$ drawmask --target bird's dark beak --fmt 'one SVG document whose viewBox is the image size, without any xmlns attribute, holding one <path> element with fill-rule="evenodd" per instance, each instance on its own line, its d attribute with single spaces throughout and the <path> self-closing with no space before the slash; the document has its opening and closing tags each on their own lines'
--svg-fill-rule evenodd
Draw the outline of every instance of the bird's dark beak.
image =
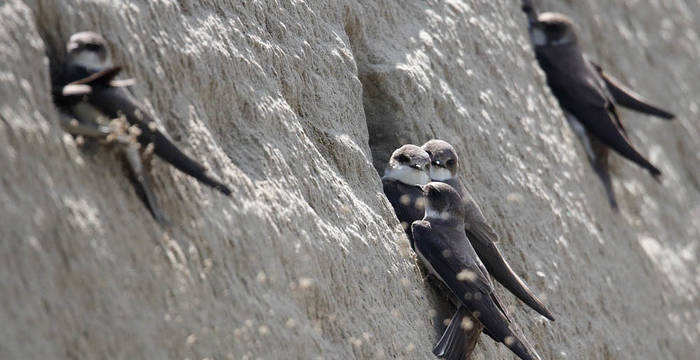
<svg viewBox="0 0 700 360">
<path fill-rule="evenodd" d="M 522 0 L 522 9 L 526 14 L 527 15 L 530 27 L 532 27 L 536 25 L 538 21 L 537 18 L 538 18 L 537 13 L 531 0 Z"/>
</svg>

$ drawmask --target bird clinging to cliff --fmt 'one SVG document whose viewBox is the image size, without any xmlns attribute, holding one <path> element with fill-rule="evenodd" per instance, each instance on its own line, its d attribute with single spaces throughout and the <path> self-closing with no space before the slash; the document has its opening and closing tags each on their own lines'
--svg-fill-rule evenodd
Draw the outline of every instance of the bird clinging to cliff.
<svg viewBox="0 0 700 360">
<path fill-rule="evenodd" d="M 150 188 L 139 150 L 151 150 L 160 158 L 187 174 L 227 195 L 231 194 L 230 189 L 219 180 L 204 166 L 180 150 L 125 87 L 133 85 L 133 80 L 114 80 L 122 68 L 113 66 L 106 40 L 99 34 L 92 32 L 80 32 L 71 36 L 67 44 L 68 57 L 63 67 L 59 82 L 54 90 L 54 99 L 62 114 L 61 119 L 63 128 L 73 135 L 116 142 L 121 146 L 129 166 L 134 183 L 143 200 L 157 221 L 165 223 L 165 217 L 159 207 L 154 194 Z M 114 121 L 121 118 L 126 121 Z"/>
<path fill-rule="evenodd" d="M 425 143 L 422 147 L 429 155 L 431 160 L 430 175 L 432 180 L 446 183 L 452 186 L 461 196 L 464 208 L 464 230 L 471 244 L 488 271 L 494 278 L 522 301 L 536 311 L 550 320 L 554 320 L 553 315 L 511 268 L 501 253 L 496 244 L 500 240 L 493 228 L 489 225 L 480 208 L 469 192 L 459 176 L 459 158 L 453 146 L 445 141 L 433 139 Z"/>
<path fill-rule="evenodd" d="M 609 148 L 647 170 L 657 179 L 662 172 L 644 157 L 630 142 L 626 131 L 615 108 L 616 104 L 641 112 L 669 120 L 674 118 L 674 115 L 648 103 L 639 95 L 627 88 L 603 71 L 601 67 L 586 58 L 579 47 L 572 21 L 564 15 L 556 13 L 543 13 L 538 15 L 528 1 L 524 1 L 523 9 L 528 16 L 530 36 L 539 64 L 546 74 L 548 84 L 563 110 L 570 125 L 583 144 L 590 162 L 605 187 L 610 204 L 615 210 L 617 206 L 609 173 L 608 160 Z"/>
<path fill-rule="evenodd" d="M 411 233 L 410 226 L 414 221 L 422 219 L 424 214 L 423 197 L 421 186 L 427 184 L 430 180 L 428 173 L 430 166 L 430 157 L 424 150 L 415 145 L 407 144 L 394 151 L 382 178 L 383 190 L 391 204 L 397 217 L 405 231 L 413 248 L 413 238 Z"/>
<path fill-rule="evenodd" d="M 460 194 L 464 210 L 463 226 L 466 237 L 489 273 L 500 283 L 513 294 L 536 311 L 550 320 L 554 320 L 553 315 L 512 269 L 501 253 L 496 243 L 499 239 L 497 234 L 487 222 L 479 207 L 459 177 L 459 158 L 453 146 L 445 141 L 433 139 L 425 143 L 422 147 L 431 158 L 430 175 L 432 181 L 444 182 L 450 185 Z M 452 338 L 443 336 L 446 341 Z"/>
<path fill-rule="evenodd" d="M 504 344 L 519 357 L 524 360 L 532 360 L 540 358 L 529 343 L 514 331 L 514 325 L 496 295 L 487 271 L 469 242 L 464 230 L 465 210 L 461 195 L 451 185 L 440 182 L 431 182 L 423 187 L 425 202 L 425 215 L 423 220 L 415 221 L 411 227 L 414 239 L 416 253 L 429 270 L 433 274 L 446 286 L 458 301 L 458 309 L 433 352 L 439 357 L 455 360 L 464 360 L 467 355 L 462 351 L 465 332 L 483 324 L 484 332 L 496 341 Z"/>
</svg>

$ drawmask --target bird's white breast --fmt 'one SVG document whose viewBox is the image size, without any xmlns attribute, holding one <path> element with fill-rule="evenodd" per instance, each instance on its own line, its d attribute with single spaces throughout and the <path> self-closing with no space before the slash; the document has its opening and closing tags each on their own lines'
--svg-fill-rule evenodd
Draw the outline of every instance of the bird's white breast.
<svg viewBox="0 0 700 360">
<path fill-rule="evenodd" d="M 90 51 L 80 51 L 79 53 L 75 54 L 71 61 L 72 62 L 87 68 L 104 68 L 112 65 L 108 61 L 102 61 L 97 53 Z"/>
<path fill-rule="evenodd" d="M 542 29 L 537 28 L 533 28 L 530 33 L 532 43 L 536 46 L 543 46 L 547 44 L 547 37 L 545 33 Z"/>
<path fill-rule="evenodd" d="M 440 167 L 434 166 L 430 168 L 430 178 L 435 181 L 446 181 L 452 178 L 452 174 L 451 173 L 448 169 Z"/>
<path fill-rule="evenodd" d="M 579 138 L 582 143 L 587 154 L 591 159 L 595 159 L 595 154 L 594 150 L 587 133 L 586 129 L 580 121 L 571 113 L 565 112 L 565 115 L 573 131 Z"/>
</svg>

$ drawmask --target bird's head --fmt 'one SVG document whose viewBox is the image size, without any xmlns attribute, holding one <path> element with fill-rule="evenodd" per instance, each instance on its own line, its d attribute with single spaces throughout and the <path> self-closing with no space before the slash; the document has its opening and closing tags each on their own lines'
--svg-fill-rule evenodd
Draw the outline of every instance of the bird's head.
<svg viewBox="0 0 700 360">
<path fill-rule="evenodd" d="M 85 31 L 73 34 L 67 43 L 66 48 L 68 55 L 69 62 L 75 63 L 87 67 L 91 67 L 102 68 L 111 66 L 111 58 L 106 40 L 98 33 Z"/>
<path fill-rule="evenodd" d="M 412 185 L 425 185 L 431 180 L 428 173 L 430 166 L 430 158 L 426 152 L 419 147 L 415 145 L 408 144 L 401 147 L 394 151 L 389 162 L 389 165 L 385 171 L 385 177 L 397 180 L 405 184 Z"/>
<path fill-rule="evenodd" d="M 457 176 L 459 168 L 459 159 L 454 147 L 445 141 L 433 139 L 425 143 L 422 148 L 430 157 L 431 163 L 430 172 L 430 176 L 433 181 L 447 181 Z"/>
<path fill-rule="evenodd" d="M 539 15 L 536 22 L 530 24 L 530 33 L 532 42 L 535 47 L 551 47 L 569 45 L 577 43 L 577 37 L 575 31 L 574 25 L 571 19 L 563 14 L 550 12 L 546 12 Z"/>
<path fill-rule="evenodd" d="M 445 183 L 439 182 L 431 182 L 422 187 L 425 200 L 425 219 L 432 220 L 454 221 L 458 222 L 463 221 L 464 215 L 464 208 L 461 197 L 457 191 L 451 186 Z"/>
</svg>

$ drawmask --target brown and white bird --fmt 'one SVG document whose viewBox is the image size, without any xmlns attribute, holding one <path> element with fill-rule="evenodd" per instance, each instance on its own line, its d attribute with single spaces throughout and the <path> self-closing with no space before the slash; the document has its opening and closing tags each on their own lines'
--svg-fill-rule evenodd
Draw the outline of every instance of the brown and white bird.
<svg viewBox="0 0 700 360">
<path fill-rule="evenodd" d="M 496 243 L 500 240 L 494 229 L 489 225 L 480 208 L 460 178 L 460 160 L 454 147 L 445 141 L 433 139 L 425 143 L 422 147 L 431 158 L 430 176 L 433 181 L 444 182 L 452 186 L 461 195 L 464 208 L 464 230 L 469 241 L 490 274 L 507 289 L 522 301 L 536 311 L 550 320 L 554 320 L 553 315 L 512 269 L 501 253 Z"/>
<path fill-rule="evenodd" d="M 463 214 L 463 232 L 467 235 L 464 239 L 476 253 L 489 274 L 519 299 L 549 320 L 554 321 L 554 316 L 512 269 L 496 245 L 499 239 L 497 234 L 488 223 L 479 207 L 459 177 L 460 160 L 454 147 L 445 141 L 433 139 L 425 143 L 422 147 L 431 158 L 430 174 L 431 180 L 446 183 L 456 190 L 462 200 Z M 433 351 L 437 354 L 443 354 L 445 358 L 464 359 L 461 351 L 464 347 L 461 343 L 471 339 L 464 335 L 464 330 L 458 325 L 465 321 L 469 321 L 465 313 L 458 310 Z"/>
<path fill-rule="evenodd" d="M 430 157 L 424 150 L 415 145 L 407 144 L 395 150 L 391 157 L 382 180 L 384 192 L 391 204 L 398 219 L 405 231 L 412 247 L 414 246 L 410 226 L 414 221 L 422 219 L 424 215 L 424 201 L 421 186 L 431 181 L 428 173 L 430 166 Z"/>
<path fill-rule="evenodd" d="M 609 172 L 608 160 L 609 148 L 645 169 L 657 179 L 661 174 L 661 170 L 654 165 L 632 145 L 615 107 L 618 105 L 668 120 L 674 119 L 674 115 L 649 103 L 639 95 L 622 85 L 585 56 L 579 46 L 573 23 L 567 16 L 557 13 L 546 12 L 538 15 L 528 0 L 524 1 L 523 9 L 528 16 L 530 35 L 537 59 L 547 78 L 547 82 L 553 94 L 558 100 L 572 129 L 582 142 L 591 165 L 603 183 L 611 206 L 616 209 L 617 205 Z"/>
<path fill-rule="evenodd" d="M 514 325 L 496 295 L 487 270 L 479 259 L 464 230 L 465 209 L 460 193 L 447 183 L 439 182 L 431 182 L 423 187 L 425 202 L 425 215 L 423 219 L 413 223 L 411 227 L 415 243 L 416 254 L 430 272 L 434 275 L 447 287 L 458 303 L 458 308 L 443 336 L 432 351 L 436 356 L 452 360 L 464 360 L 469 354 L 464 352 L 465 333 L 477 326 L 483 326 L 483 331 L 496 341 L 502 343 L 523 360 L 531 360 L 540 359 L 530 344 L 515 332 Z"/>
<path fill-rule="evenodd" d="M 105 140 L 111 138 L 121 146 L 130 169 L 132 179 L 138 192 L 156 220 L 162 223 L 166 222 L 166 218 L 157 203 L 155 195 L 152 191 L 139 152 L 151 148 L 158 157 L 201 182 L 227 195 L 231 195 L 231 190 L 219 180 L 204 166 L 183 152 L 166 134 L 164 130 L 159 128 L 151 116 L 126 87 L 134 84 L 133 80 L 115 80 L 122 68 L 113 65 L 106 40 L 99 34 L 92 32 L 80 32 L 71 36 L 67 44 L 68 57 L 63 67 L 60 79 L 53 89 L 54 101 L 61 111 L 62 126 L 73 135 Z M 129 133 L 110 127 L 111 119 L 125 118 Z"/>
</svg>

